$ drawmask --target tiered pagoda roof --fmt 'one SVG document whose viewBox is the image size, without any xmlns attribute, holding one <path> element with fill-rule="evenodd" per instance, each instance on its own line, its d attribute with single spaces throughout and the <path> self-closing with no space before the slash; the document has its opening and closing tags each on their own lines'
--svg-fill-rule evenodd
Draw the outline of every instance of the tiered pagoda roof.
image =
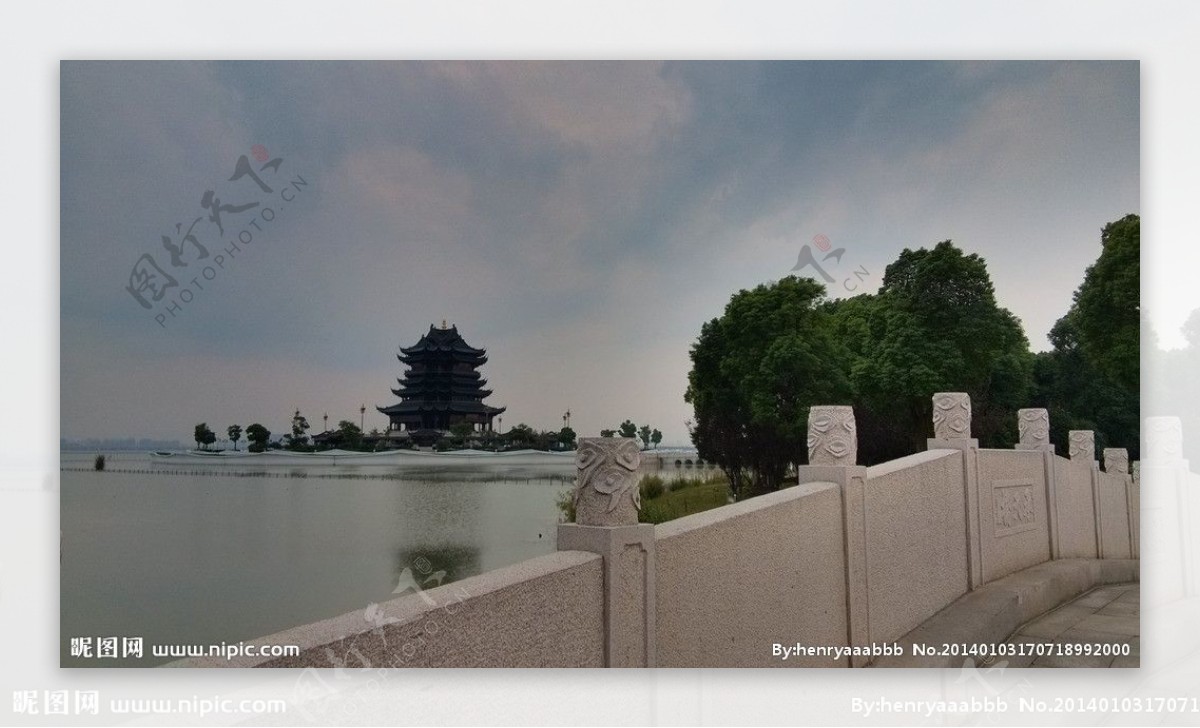
<svg viewBox="0 0 1200 728">
<path fill-rule="evenodd" d="M 389 416 L 391 429 L 446 431 L 453 424 L 467 422 L 491 429 L 492 418 L 504 412 L 504 408 L 491 407 L 482 401 L 493 393 L 484 386 L 487 382 L 476 369 L 488 361 L 485 350 L 472 347 L 466 343 L 455 326 L 446 327 L 443 321 L 443 328 L 431 327 L 414 346 L 401 348 L 397 359 L 408 368 L 392 392 L 402 401 L 388 407 L 376 407 L 380 412 Z"/>
</svg>

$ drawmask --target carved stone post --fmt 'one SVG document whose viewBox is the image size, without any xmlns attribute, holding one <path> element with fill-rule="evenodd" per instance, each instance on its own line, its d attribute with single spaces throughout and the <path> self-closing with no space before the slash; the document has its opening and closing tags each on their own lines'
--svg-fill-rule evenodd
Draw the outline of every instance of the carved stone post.
<svg viewBox="0 0 1200 728">
<path fill-rule="evenodd" d="M 1129 475 L 1129 458 L 1127 449 L 1121 448 L 1106 448 L 1103 450 L 1104 466 L 1105 472 L 1114 474 Z"/>
<path fill-rule="evenodd" d="M 1077 459 L 1084 460 L 1095 461 L 1095 440 L 1093 431 L 1079 430 L 1071 430 L 1069 433 L 1069 456 L 1072 460 Z"/>
<path fill-rule="evenodd" d="M 641 504 L 637 471 L 640 464 L 640 450 L 633 438 L 581 438 L 576 456 L 577 473 L 573 499 L 576 510 L 576 523 L 588 526 L 617 526 L 636 525 Z"/>
<path fill-rule="evenodd" d="M 847 644 L 853 646 L 867 646 L 870 642 L 868 630 L 865 515 L 865 467 L 857 465 L 857 431 L 853 408 L 848 406 L 813 406 L 810 410 L 807 435 L 808 465 L 798 466 L 798 483 L 829 482 L 839 485 L 842 507 L 844 548 L 846 556 L 847 623 Z M 868 657 L 850 657 L 851 666 L 865 666 L 869 661 Z"/>
<path fill-rule="evenodd" d="M 944 440 L 970 439 L 972 414 L 970 396 L 965 393 L 942 392 L 933 395 L 933 415 L 934 435 L 935 439 Z"/>
<path fill-rule="evenodd" d="M 851 466 L 856 464 L 857 448 L 856 423 L 852 406 L 814 406 L 810 408 L 807 440 L 809 465 Z"/>
<path fill-rule="evenodd" d="M 576 458 L 576 482 L 573 497 L 576 514 L 576 523 L 558 525 L 557 549 L 585 551 L 602 555 L 604 560 L 605 662 L 610 667 L 655 667 L 655 541 L 653 524 L 638 524 L 638 512 L 641 506 L 639 483 L 640 450 L 634 438 L 602 438 L 580 438 Z"/>
<path fill-rule="evenodd" d="M 1018 409 L 1019 442 L 1016 449 L 1027 450 L 1048 450 L 1053 451 L 1053 446 L 1050 440 L 1048 410 L 1041 408 Z"/>
<path fill-rule="evenodd" d="M 1099 469 L 1096 460 L 1094 432 L 1089 430 L 1072 430 L 1068 432 L 1069 444 L 1069 458 L 1074 463 L 1082 463 L 1088 465 L 1090 474 L 1096 537 L 1096 558 L 1103 558 L 1103 529 L 1101 495 L 1100 490 Z"/>
<path fill-rule="evenodd" d="M 1043 453 L 1047 506 L 1048 524 L 1051 558 L 1055 559 L 1060 558 L 1060 530 L 1058 516 L 1056 469 L 1054 459 L 1054 447 L 1050 440 L 1050 426 L 1048 410 L 1041 408 L 1018 409 L 1018 421 L 1019 441 L 1015 449 L 1039 451 Z"/>
<path fill-rule="evenodd" d="M 972 590 L 983 584 L 981 529 L 979 515 L 978 440 L 970 436 L 972 414 L 970 398 L 967 393 L 941 392 L 932 396 L 934 437 L 927 440 L 927 450 L 946 449 L 959 450 L 962 454 L 963 481 L 966 506 L 965 518 L 968 541 L 968 566 L 969 582 Z"/>
<path fill-rule="evenodd" d="M 1132 478 L 1129 473 L 1129 459 L 1128 450 L 1124 448 L 1104 448 L 1103 453 L 1105 473 L 1121 476 L 1123 481 L 1127 518 L 1127 531 L 1129 535 L 1131 558 L 1137 554 L 1137 531 L 1135 523 L 1135 510 L 1133 486 Z"/>
</svg>

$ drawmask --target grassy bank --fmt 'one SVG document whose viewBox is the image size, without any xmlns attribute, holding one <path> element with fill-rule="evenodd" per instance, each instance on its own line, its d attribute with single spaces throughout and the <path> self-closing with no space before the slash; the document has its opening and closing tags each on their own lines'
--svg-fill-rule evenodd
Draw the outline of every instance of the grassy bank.
<svg viewBox="0 0 1200 728">
<path fill-rule="evenodd" d="M 665 479 L 655 474 L 644 475 L 640 482 L 642 507 L 639 513 L 639 521 L 643 523 L 663 523 L 683 516 L 701 512 L 725 505 L 729 502 L 729 489 L 727 481 L 720 472 L 708 476 L 683 478 L 678 480 Z M 573 522 L 575 516 L 571 489 L 562 493 L 558 501 L 562 522 Z"/>
</svg>

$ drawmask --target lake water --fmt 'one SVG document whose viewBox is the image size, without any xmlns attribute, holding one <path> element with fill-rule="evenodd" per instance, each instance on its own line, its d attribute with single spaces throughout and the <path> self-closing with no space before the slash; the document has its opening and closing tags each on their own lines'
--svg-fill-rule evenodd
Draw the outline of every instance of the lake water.
<svg viewBox="0 0 1200 728">
<path fill-rule="evenodd" d="M 405 569 L 419 580 L 445 583 L 555 551 L 558 495 L 570 488 L 571 460 L 550 467 L 492 466 L 421 468 L 374 465 L 293 467 L 193 466 L 158 465 L 145 455 L 109 455 L 106 472 L 92 471 L 92 454 L 62 454 L 61 485 L 61 665 L 66 666 L 152 666 L 169 660 L 151 658 L 149 644 L 219 644 L 259 638 L 287 628 L 357 610 L 391 598 Z M 146 646 L 144 659 L 88 659 L 70 657 L 70 637 L 142 636 Z"/>
</svg>

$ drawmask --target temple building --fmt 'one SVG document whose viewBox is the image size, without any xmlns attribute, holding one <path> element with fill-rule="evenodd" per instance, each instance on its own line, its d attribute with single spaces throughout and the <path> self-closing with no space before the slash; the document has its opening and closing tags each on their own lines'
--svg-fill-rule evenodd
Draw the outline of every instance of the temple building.
<svg viewBox="0 0 1200 728">
<path fill-rule="evenodd" d="M 414 443 L 425 445 L 431 444 L 447 433 L 452 426 L 464 422 L 472 424 L 475 431 L 491 431 L 493 418 L 503 413 L 505 409 L 485 405 L 482 401 L 492 393 L 478 370 L 487 361 L 486 350 L 472 347 L 465 342 L 455 326 L 447 327 L 444 320 L 440 329 L 432 325 L 415 345 L 401 349 L 397 359 L 408 368 L 398 380 L 400 387 L 391 391 L 402 400 L 388 407 L 376 407 L 389 418 L 389 433 L 406 433 Z"/>
</svg>

